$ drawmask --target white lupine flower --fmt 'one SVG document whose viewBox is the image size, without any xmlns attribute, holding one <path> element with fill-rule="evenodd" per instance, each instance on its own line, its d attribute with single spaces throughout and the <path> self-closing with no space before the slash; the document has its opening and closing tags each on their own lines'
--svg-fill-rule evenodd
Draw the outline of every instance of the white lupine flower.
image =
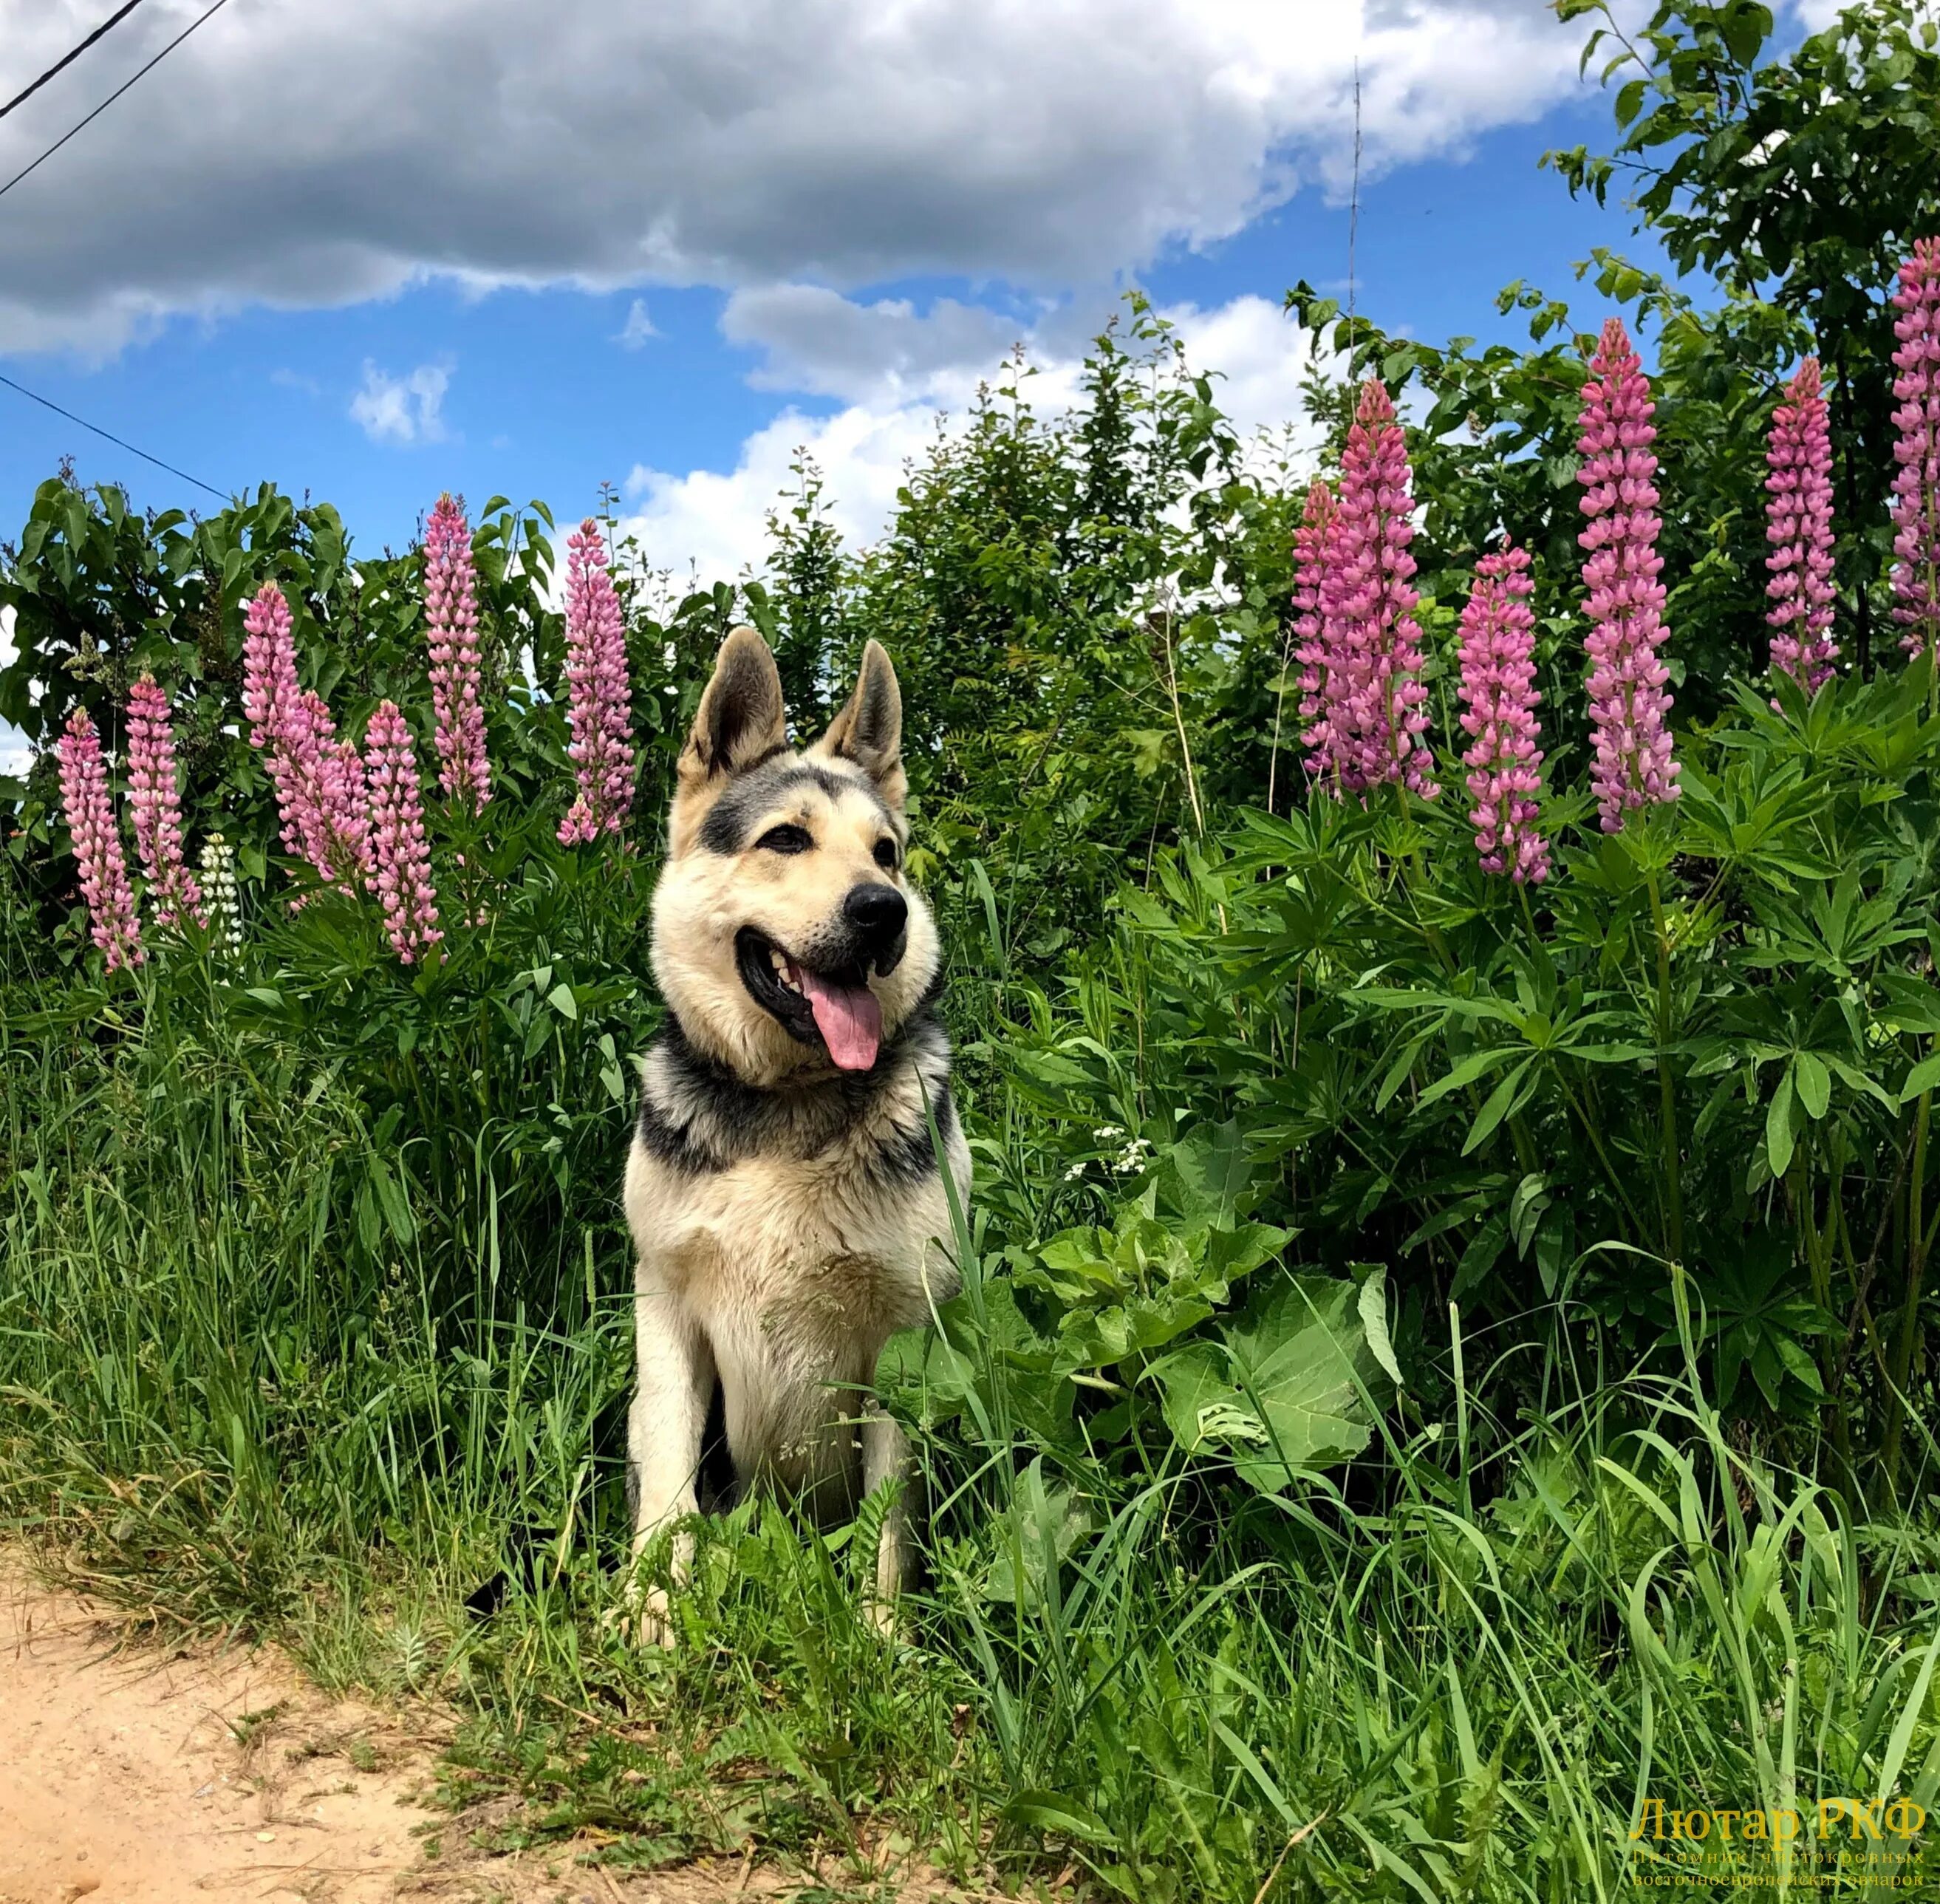
<svg viewBox="0 0 1940 1904">
<path fill-rule="evenodd" d="M 217 947 L 231 957 L 239 951 L 242 944 L 239 889 L 235 872 L 235 851 L 221 833 L 209 834 L 200 854 L 203 895 Z"/>
</svg>

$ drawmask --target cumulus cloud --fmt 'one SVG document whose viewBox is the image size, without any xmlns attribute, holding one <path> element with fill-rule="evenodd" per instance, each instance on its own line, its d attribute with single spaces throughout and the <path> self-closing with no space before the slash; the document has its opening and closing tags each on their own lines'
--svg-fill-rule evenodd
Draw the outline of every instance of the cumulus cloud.
<svg viewBox="0 0 1940 1904">
<path fill-rule="evenodd" d="M 734 292 L 722 314 L 721 331 L 731 343 L 761 350 L 764 357 L 749 380 L 757 388 L 798 391 L 860 402 L 904 402 L 955 386 L 967 366 L 986 371 L 1031 328 L 987 308 L 942 298 L 923 315 L 906 298 L 860 304 L 821 285 L 786 283 Z"/>
<path fill-rule="evenodd" d="M 364 383 L 352 399 L 348 413 L 374 442 L 408 447 L 444 441 L 447 434 L 442 416 L 442 404 L 450 381 L 450 367 L 439 364 L 421 364 L 401 378 L 390 376 L 368 359 L 363 366 Z"/>
<path fill-rule="evenodd" d="M 1038 372 L 1028 386 L 1031 403 L 1044 414 L 1065 409 L 1077 398 L 1084 341 L 1098 321 L 1066 310 L 1032 330 L 997 323 L 979 336 L 973 313 L 942 300 L 926 316 L 901 304 L 849 305 L 844 313 L 819 294 L 812 298 L 779 295 L 743 304 L 737 323 L 740 340 L 766 345 L 773 354 L 761 375 L 777 381 L 784 362 L 803 389 L 856 398 L 829 416 L 810 416 L 791 407 L 746 440 L 732 471 L 676 474 L 637 466 L 625 485 L 630 508 L 621 529 L 636 535 L 650 563 L 714 579 L 761 566 L 767 544 L 765 522 L 779 496 L 794 486 L 791 465 L 804 450 L 822 471 L 834 523 L 853 548 L 875 539 L 889 520 L 908 462 L 923 454 L 939 430 L 954 428 L 978 380 L 991 375 L 1013 340 L 1026 343 Z M 1166 311 L 1191 365 L 1216 372 L 1219 402 L 1243 433 L 1291 431 L 1294 447 L 1313 441 L 1299 423 L 1301 384 L 1313 362 L 1313 341 L 1268 300 L 1248 295 L 1208 310 L 1183 305 Z M 872 374 L 869 352 L 856 340 L 886 336 L 894 340 L 892 374 Z"/>
<path fill-rule="evenodd" d="M 1103 280 L 1172 244 L 1217 241 L 1309 180 L 1341 188 L 1351 140 L 1350 72 L 1359 59 L 1368 168 L 1457 152 L 1481 129 L 1536 114 L 1573 84 L 1579 32 L 1536 0 L 670 0 L 649 8 L 554 0 L 537 35 L 526 1 L 236 0 L 10 197 L 0 270 L 0 349 L 111 349 L 177 313 L 354 303 L 436 276 L 479 291 L 505 284 L 759 285 L 799 279 L 850 288 L 936 273 L 1039 288 Z M 153 0 L 72 72 L 0 124 L 0 165 L 11 173 L 183 27 L 201 0 Z M 9 9 L 8 57 L 24 72 L 49 63 L 94 23 L 93 0 L 46 0 Z"/>
</svg>

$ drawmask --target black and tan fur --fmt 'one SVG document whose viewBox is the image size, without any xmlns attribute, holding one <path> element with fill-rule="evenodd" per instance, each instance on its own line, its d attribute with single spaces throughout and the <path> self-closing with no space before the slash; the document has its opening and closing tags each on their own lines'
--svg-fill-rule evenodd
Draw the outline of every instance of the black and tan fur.
<svg viewBox="0 0 1940 1904">
<path fill-rule="evenodd" d="M 670 1020 L 642 1064 L 641 1114 L 626 1173 L 625 1205 L 637 1247 L 638 1387 L 628 1426 L 636 1549 L 695 1509 L 703 1436 L 715 1389 L 737 1480 L 778 1486 L 822 1517 L 846 1512 L 879 1485 L 905 1481 L 906 1449 L 895 1423 L 862 1404 L 883 1344 L 894 1330 L 923 1323 L 956 1289 L 947 1199 L 929 1131 L 932 1118 L 959 1195 L 968 1192 L 969 1157 L 950 1097 L 948 1043 L 931 1012 L 941 965 L 934 922 L 902 871 L 907 838 L 898 688 L 886 654 L 871 642 L 853 696 L 822 740 L 801 754 L 788 749 L 781 684 L 770 651 L 752 630 L 737 629 L 724 643 L 682 756 L 653 918 L 653 960 Z M 826 1042 L 803 987 L 819 984 L 873 993 L 880 1027 L 873 1063 L 853 1069 L 859 1055 L 837 1025 Z M 899 1493 L 878 1554 L 876 1607 L 885 1616 L 904 1571 L 905 1533 Z M 665 1605 L 657 1595 L 646 1607 L 645 1637 L 666 1638 Z M 685 1570 L 687 1542 L 676 1539 L 675 1573 Z"/>
</svg>

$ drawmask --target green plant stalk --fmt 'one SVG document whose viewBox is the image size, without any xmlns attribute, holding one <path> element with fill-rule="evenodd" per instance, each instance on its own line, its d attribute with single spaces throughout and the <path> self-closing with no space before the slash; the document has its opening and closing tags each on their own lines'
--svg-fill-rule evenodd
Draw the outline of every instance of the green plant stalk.
<svg viewBox="0 0 1940 1904">
<path fill-rule="evenodd" d="M 1681 1182 L 1681 1153 L 1678 1136 L 1675 1085 L 1670 1066 L 1670 959 L 1667 929 L 1656 877 L 1653 873 L 1648 883 L 1656 944 L 1658 1058 L 1660 1094 L 1660 1129 L 1666 1197 L 1667 1252 L 1674 1262 L 1682 1262 L 1684 1257 L 1683 1222 Z"/>
<path fill-rule="evenodd" d="M 1917 1336 L 1918 1314 L 1926 1257 L 1932 1238 L 1932 1228 L 1924 1221 L 1924 1179 L 1932 1098 L 1931 1090 L 1922 1093 L 1917 1101 L 1907 1197 L 1906 1235 L 1907 1276 L 1897 1336 L 1892 1349 L 1889 1368 L 1891 1390 L 1886 1399 L 1887 1425 L 1882 1442 L 1881 1462 L 1890 1493 L 1896 1497 L 1902 1457 L 1905 1402 Z"/>
</svg>

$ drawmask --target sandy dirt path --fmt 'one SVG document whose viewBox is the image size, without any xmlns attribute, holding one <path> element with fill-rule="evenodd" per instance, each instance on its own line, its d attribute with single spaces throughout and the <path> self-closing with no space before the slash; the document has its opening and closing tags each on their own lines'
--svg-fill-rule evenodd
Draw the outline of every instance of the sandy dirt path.
<svg viewBox="0 0 1940 1904">
<path fill-rule="evenodd" d="M 124 1643 L 125 1628 L 81 1599 L 36 1588 L 17 1571 L 0 1579 L 0 1899 L 6 1904 L 205 1904 L 212 1895 L 389 1904 L 426 1867 L 417 1831 L 432 1821 L 408 1799 L 419 1768 L 404 1762 L 374 1713 L 328 1701 L 304 1686 L 289 1667 L 265 1652 L 203 1653 Z"/>
<path fill-rule="evenodd" d="M 698 1904 L 798 1896 L 805 1881 L 739 1862 L 624 1878 L 585 1866 L 569 1844 L 500 1859 L 472 1851 L 465 1823 L 415 1802 L 429 1781 L 438 1741 L 409 1732 L 400 1716 L 325 1697 L 272 1651 L 169 1647 L 132 1634 L 126 1618 L 72 1594 L 38 1585 L 0 1555 L 0 1904 L 392 1904 L 399 1899 L 489 1904 Z M 912 1902 L 962 1895 L 920 1880 L 901 1894 Z M 426 1833 L 440 1841 L 440 1854 L 428 1855 Z"/>
</svg>

